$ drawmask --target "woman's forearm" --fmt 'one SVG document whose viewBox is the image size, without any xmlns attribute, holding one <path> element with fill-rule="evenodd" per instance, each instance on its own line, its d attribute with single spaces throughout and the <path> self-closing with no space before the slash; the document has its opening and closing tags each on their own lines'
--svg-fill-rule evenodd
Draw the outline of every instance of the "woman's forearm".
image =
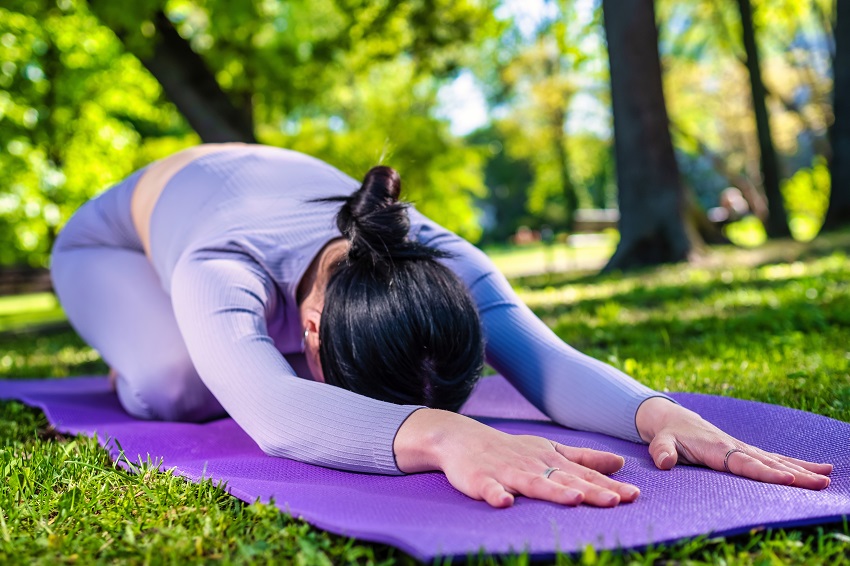
<svg viewBox="0 0 850 566">
<path fill-rule="evenodd" d="M 397 432 L 393 445 L 397 466 L 401 472 L 412 473 L 443 470 L 442 459 L 451 443 L 451 437 L 458 435 L 472 435 L 478 427 L 490 428 L 465 416 L 443 410 L 424 408 L 415 411 L 406 419 Z"/>
<path fill-rule="evenodd" d="M 635 417 L 635 424 L 642 440 L 647 443 L 650 443 L 671 418 L 677 414 L 688 413 L 696 418 L 696 414 L 675 403 L 664 397 L 653 397 L 643 401 L 637 411 Z"/>
</svg>

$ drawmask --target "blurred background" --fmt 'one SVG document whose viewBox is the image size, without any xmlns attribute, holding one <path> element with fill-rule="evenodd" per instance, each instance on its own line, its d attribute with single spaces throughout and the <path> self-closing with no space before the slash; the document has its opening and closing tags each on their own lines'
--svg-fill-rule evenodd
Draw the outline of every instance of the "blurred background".
<svg viewBox="0 0 850 566">
<path fill-rule="evenodd" d="M 833 0 L 559 0 L 133 0 L 4 0 L 0 9 L 0 267 L 46 268 L 51 245 L 62 225 L 83 202 L 153 160 L 200 142 L 247 141 L 292 148 L 320 157 L 356 178 L 380 161 L 400 170 L 407 195 L 426 214 L 494 254 L 519 246 L 549 251 L 533 262 L 510 262 L 520 271 L 579 268 L 621 269 L 693 258 L 712 244 L 758 245 L 770 238 L 809 240 L 850 220 L 849 194 L 850 118 L 842 108 L 850 97 L 847 51 L 848 7 Z"/>
</svg>

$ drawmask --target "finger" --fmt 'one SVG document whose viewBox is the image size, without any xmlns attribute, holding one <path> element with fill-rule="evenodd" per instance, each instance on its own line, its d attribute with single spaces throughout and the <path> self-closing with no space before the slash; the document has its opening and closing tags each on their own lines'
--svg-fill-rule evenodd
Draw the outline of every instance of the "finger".
<svg viewBox="0 0 850 566">
<path fill-rule="evenodd" d="M 584 503 L 592 506 L 603 507 L 613 507 L 618 505 L 622 499 L 618 492 L 607 488 L 562 470 L 554 473 L 551 477 L 553 481 L 583 494 Z"/>
<path fill-rule="evenodd" d="M 664 470 L 672 469 L 678 461 L 678 453 L 676 449 L 675 438 L 672 434 L 662 432 L 656 435 L 649 446 L 649 452 L 657 468 Z"/>
<path fill-rule="evenodd" d="M 583 490 L 577 489 L 572 486 L 568 486 L 545 477 L 541 474 L 523 474 L 519 480 L 516 488 L 521 494 L 531 498 L 554 502 L 560 504 L 573 506 L 581 504 L 586 499 L 586 494 Z"/>
<path fill-rule="evenodd" d="M 640 494 L 640 490 L 634 485 L 618 481 L 592 469 L 586 468 L 574 463 L 569 463 L 560 470 L 552 475 L 551 478 L 565 485 L 577 486 L 569 482 L 569 478 L 576 477 L 589 484 L 616 494 L 621 502 L 630 502 L 635 500 Z"/>
<path fill-rule="evenodd" d="M 800 462 L 811 465 L 812 463 L 752 448 L 747 452 L 761 461 L 766 465 L 773 468 L 791 473 L 795 478 L 792 485 L 808 489 L 818 490 L 826 488 L 830 485 L 830 479 L 825 475 L 814 472 L 798 464 Z M 827 465 L 830 469 L 832 465 Z"/>
<path fill-rule="evenodd" d="M 499 482 L 492 478 L 485 478 L 482 482 L 480 493 L 481 498 L 491 506 L 497 508 L 503 508 L 510 507 L 514 502 L 514 496 L 505 489 Z"/>
<path fill-rule="evenodd" d="M 829 463 L 816 463 L 777 454 L 770 454 L 775 458 L 784 462 L 793 464 L 816 474 L 824 475 L 829 475 L 833 470 L 833 465 Z"/>
<path fill-rule="evenodd" d="M 816 490 L 820 490 L 828 487 L 830 483 L 830 479 L 823 475 L 817 474 L 806 469 L 791 462 L 785 462 L 780 459 L 770 457 L 770 455 L 757 455 L 756 457 L 769 467 L 791 473 L 794 477 L 793 486 Z"/>
<path fill-rule="evenodd" d="M 817 475 L 794 462 L 786 459 L 779 455 L 763 451 L 756 449 L 755 452 L 751 452 L 751 454 L 757 457 L 766 463 L 769 461 L 782 465 L 790 471 L 803 473 Z"/>
<path fill-rule="evenodd" d="M 569 460 L 584 467 L 592 469 L 604 474 L 610 474 L 619 470 L 623 467 L 625 460 L 621 456 L 608 452 L 585 448 L 580 448 L 568 446 L 552 441 L 553 445 L 557 452 Z"/>
<path fill-rule="evenodd" d="M 763 482 L 784 485 L 790 485 L 794 482 L 795 478 L 794 474 L 790 472 L 776 469 L 767 465 L 758 459 L 742 451 L 735 451 L 729 455 L 726 461 L 728 471 L 736 475 Z"/>
</svg>

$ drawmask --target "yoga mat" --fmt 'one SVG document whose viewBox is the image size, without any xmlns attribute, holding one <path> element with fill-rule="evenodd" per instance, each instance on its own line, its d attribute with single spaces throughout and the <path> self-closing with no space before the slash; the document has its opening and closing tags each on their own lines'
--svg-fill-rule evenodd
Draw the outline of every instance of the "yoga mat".
<svg viewBox="0 0 850 566">
<path fill-rule="evenodd" d="M 0 398 L 16 399 L 41 408 L 60 432 L 97 434 L 102 444 L 117 458 L 116 439 L 130 461 L 163 459 L 162 470 L 174 467 L 176 472 L 195 482 L 203 477 L 226 483 L 227 491 L 246 502 L 274 500 L 278 508 L 330 532 L 392 545 L 425 562 L 439 556 L 465 556 L 482 552 L 496 554 L 527 551 L 537 559 L 559 552 L 577 552 L 589 544 L 599 549 L 636 548 L 703 535 L 732 535 L 763 527 L 786 527 L 838 521 L 850 513 L 850 424 L 800 411 L 766 404 L 697 394 L 673 394 L 681 404 L 695 410 L 739 438 L 766 449 L 809 460 L 835 463 L 831 487 L 819 492 L 765 484 L 702 468 L 679 466 L 667 472 L 657 470 L 649 459 L 646 447 L 596 434 L 572 431 L 549 423 L 501 377 L 484 378 L 462 411 L 508 433 L 543 435 L 565 444 L 612 451 L 626 457 L 625 467 L 613 477 L 639 485 L 643 493 L 636 502 L 611 509 L 571 508 L 519 497 L 511 509 L 497 510 L 459 494 L 438 472 L 397 477 L 342 472 L 266 456 L 230 418 L 203 424 L 138 421 L 126 415 L 103 377 L 42 380 L 0 380 Z"/>
</svg>

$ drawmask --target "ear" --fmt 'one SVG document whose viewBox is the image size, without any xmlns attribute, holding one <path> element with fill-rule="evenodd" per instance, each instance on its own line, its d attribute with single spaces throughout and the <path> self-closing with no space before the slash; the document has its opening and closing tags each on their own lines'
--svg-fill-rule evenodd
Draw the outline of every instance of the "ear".
<svg viewBox="0 0 850 566">
<path fill-rule="evenodd" d="M 309 308 L 303 315 L 302 321 L 304 325 L 304 330 L 306 330 L 305 342 L 308 348 L 312 350 L 318 350 L 319 342 L 319 330 L 321 317 L 321 313 L 318 309 Z"/>
</svg>

